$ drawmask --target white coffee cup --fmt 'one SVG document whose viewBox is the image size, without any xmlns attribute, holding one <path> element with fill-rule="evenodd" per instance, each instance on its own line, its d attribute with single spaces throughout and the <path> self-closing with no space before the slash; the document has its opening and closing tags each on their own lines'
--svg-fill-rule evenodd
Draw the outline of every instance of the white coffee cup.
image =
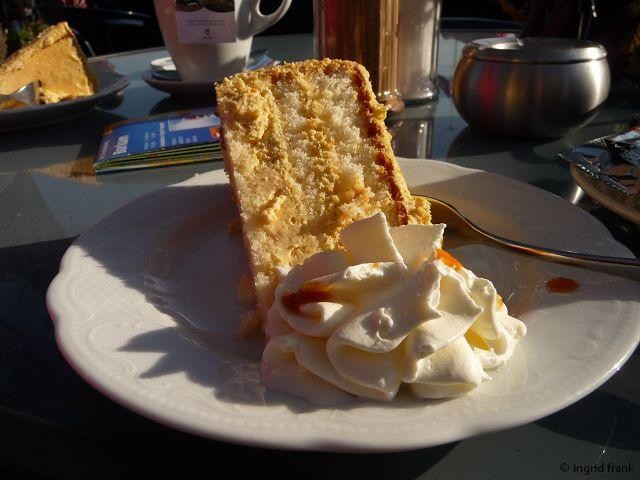
<svg viewBox="0 0 640 480">
<path fill-rule="evenodd" d="M 277 9 L 269 15 L 263 15 L 260 11 L 260 0 L 224 0 L 214 1 L 154 0 L 156 13 L 165 44 L 183 81 L 188 82 L 203 82 L 220 80 L 226 76 L 242 71 L 246 68 L 254 35 L 274 24 L 286 13 L 292 0 L 283 0 Z"/>
</svg>

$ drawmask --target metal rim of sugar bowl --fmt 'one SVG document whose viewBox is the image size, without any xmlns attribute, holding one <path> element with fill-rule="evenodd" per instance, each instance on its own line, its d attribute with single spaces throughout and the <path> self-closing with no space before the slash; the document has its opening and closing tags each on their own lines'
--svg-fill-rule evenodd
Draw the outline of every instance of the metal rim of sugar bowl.
<svg viewBox="0 0 640 480">
<path fill-rule="evenodd" d="M 463 50 L 463 56 L 481 61 L 534 64 L 560 64 L 593 61 L 606 58 L 607 52 L 603 46 L 595 42 L 566 38 L 538 37 L 529 37 L 525 38 L 488 38 L 475 40 L 467 44 Z"/>
</svg>

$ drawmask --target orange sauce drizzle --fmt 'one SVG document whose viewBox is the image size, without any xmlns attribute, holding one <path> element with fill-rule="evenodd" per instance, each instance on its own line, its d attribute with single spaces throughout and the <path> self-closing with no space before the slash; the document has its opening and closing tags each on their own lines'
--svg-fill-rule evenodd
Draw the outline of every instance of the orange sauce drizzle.
<svg viewBox="0 0 640 480">
<path fill-rule="evenodd" d="M 313 283 L 305 283 L 298 291 L 287 295 L 283 295 L 282 300 L 284 307 L 291 311 L 299 312 L 302 305 L 315 302 L 329 301 L 332 297 L 329 286 Z"/>
<path fill-rule="evenodd" d="M 463 268 L 463 264 L 452 255 L 444 249 L 436 249 L 434 255 L 435 259 L 439 259 L 443 261 L 446 265 L 456 270 Z M 503 306 L 504 302 L 501 296 L 498 293 L 496 301 L 497 307 Z"/>
<path fill-rule="evenodd" d="M 575 291 L 579 288 L 579 284 L 574 280 L 569 278 L 561 277 L 557 277 L 546 281 L 545 286 L 548 291 L 554 293 L 570 293 Z"/>
<path fill-rule="evenodd" d="M 439 259 L 443 261 L 446 265 L 456 270 L 463 268 L 463 265 L 452 255 L 444 249 L 435 249 L 435 259 Z"/>
<path fill-rule="evenodd" d="M 486 343 L 482 338 L 482 337 L 470 329 L 469 328 L 464 335 L 465 338 L 471 346 L 486 350 L 489 350 L 489 347 Z"/>
</svg>

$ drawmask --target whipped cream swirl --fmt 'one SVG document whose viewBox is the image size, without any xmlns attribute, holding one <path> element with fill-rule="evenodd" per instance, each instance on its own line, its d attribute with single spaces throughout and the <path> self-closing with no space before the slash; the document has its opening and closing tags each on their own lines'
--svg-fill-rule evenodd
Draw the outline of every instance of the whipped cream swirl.
<svg viewBox="0 0 640 480">
<path fill-rule="evenodd" d="M 515 344 L 527 333 L 522 322 L 508 315 L 507 309 L 490 281 L 477 277 L 441 248 L 445 225 L 408 225 L 389 228 L 383 213 L 348 225 L 340 234 L 345 250 L 319 253 L 289 271 L 281 270 L 282 277 L 275 293 L 275 301 L 268 313 L 266 328 L 267 342 L 261 364 L 262 379 L 267 388 L 301 397 L 315 405 L 337 404 L 355 396 L 384 401 L 393 399 L 404 382 L 417 397 L 428 398 L 456 397 L 470 391 L 491 377 L 484 371 L 498 368 L 512 356 Z"/>
</svg>

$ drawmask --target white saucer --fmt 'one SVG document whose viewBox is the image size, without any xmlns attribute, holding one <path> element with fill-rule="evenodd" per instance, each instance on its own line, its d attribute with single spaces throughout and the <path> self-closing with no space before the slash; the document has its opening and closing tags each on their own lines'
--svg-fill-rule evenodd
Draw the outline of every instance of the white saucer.
<svg viewBox="0 0 640 480">
<path fill-rule="evenodd" d="M 177 99 L 188 100 L 215 100 L 215 91 L 214 86 L 215 82 L 222 80 L 222 78 L 215 78 L 210 81 L 200 82 L 188 82 L 180 79 L 174 64 L 170 57 L 161 57 L 150 62 L 151 70 L 147 71 L 142 74 L 142 78 L 147 84 L 156 89 L 170 94 Z M 267 50 L 262 49 L 254 51 L 250 55 L 247 70 L 252 70 L 278 64 L 280 62 L 271 58 L 267 54 Z"/>
<path fill-rule="evenodd" d="M 151 70 L 164 71 L 176 71 L 175 65 L 171 57 L 163 57 L 154 60 L 150 62 Z"/>
</svg>

